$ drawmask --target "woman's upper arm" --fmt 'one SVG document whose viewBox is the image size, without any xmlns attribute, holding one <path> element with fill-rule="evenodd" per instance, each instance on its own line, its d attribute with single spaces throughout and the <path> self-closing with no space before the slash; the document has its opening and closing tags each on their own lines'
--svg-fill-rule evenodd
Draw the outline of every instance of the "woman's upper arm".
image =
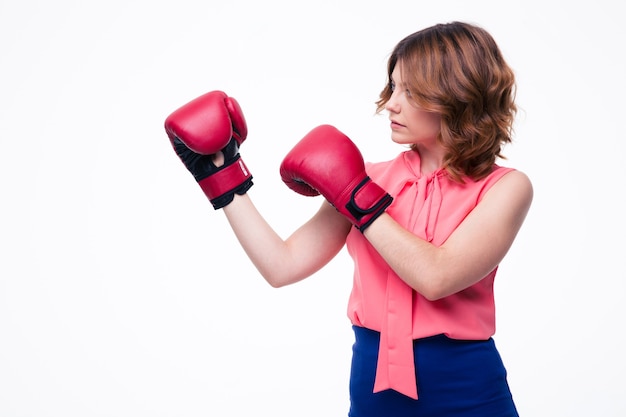
<svg viewBox="0 0 626 417">
<path fill-rule="evenodd" d="M 525 174 L 519 171 L 511 171 L 494 184 L 474 210 L 465 219 L 441 247 L 445 261 L 454 269 L 447 274 L 460 280 L 455 284 L 461 289 L 473 284 L 493 270 L 502 260 L 510 248 L 524 221 L 531 204 L 533 196 L 533 190 L 531 182 Z"/>
<path fill-rule="evenodd" d="M 307 277 L 321 268 L 336 255 L 343 246 L 351 224 L 330 205 L 325 200 L 321 207 L 309 220 L 286 239 L 279 236 L 258 211 L 247 194 L 235 196 L 233 202 L 225 207 L 224 211 L 234 232 L 247 255 L 267 282 L 274 287 L 280 287 L 294 283 Z"/>
<path fill-rule="evenodd" d="M 404 228 L 388 215 L 384 214 L 367 229 L 365 236 L 397 274 L 409 285 L 428 299 L 435 300 L 458 292 L 474 284 L 491 272 L 502 260 L 513 242 L 525 218 L 533 197 L 532 185 L 526 175 L 518 171 L 511 171 L 494 184 L 479 203 L 441 246 L 436 246 L 420 238 Z"/>
<path fill-rule="evenodd" d="M 290 265 L 297 269 L 291 276 L 301 279 L 311 275 L 329 262 L 341 249 L 345 243 L 347 235 L 351 228 L 351 223 L 346 219 L 332 206 L 325 200 L 315 215 L 285 240 L 291 256 Z"/>
</svg>

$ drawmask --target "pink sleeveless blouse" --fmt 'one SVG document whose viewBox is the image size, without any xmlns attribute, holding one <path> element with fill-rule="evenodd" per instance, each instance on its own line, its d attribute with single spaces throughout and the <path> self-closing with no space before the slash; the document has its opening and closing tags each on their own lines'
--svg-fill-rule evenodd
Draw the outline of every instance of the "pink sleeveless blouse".
<svg viewBox="0 0 626 417">
<path fill-rule="evenodd" d="M 352 290 L 348 301 L 348 316 L 352 324 L 380 332 L 380 346 L 374 392 L 393 389 L 414 399 L 418 398 L 413 355 L 413 340 L 443 333 L 452 339 L 485 340 L 495 333 L 495 312 L 493 292 L 493 284 L 497 268 L 475 284 L 457 293 L 436 301 L 429 301 L 406 284 L 397 276 L 358 230 L 354 227 L 347 237 L 347 249 L 355 264 Z M 449 178 L 445 170 L 439 170 L 427 175 L 421 175 L 419 153 L 412 151 L 404 151 L 391 161 L 366 165 L 366 171 L 371 178 L 395 198 L 387 211 L 397 222 L 423 239 L 437 246 L 441 246 L 457 227 L 478 203 L 489 188 L 504 175 L 514 169 L 495 166 L 491 175 L 476 182 L 466 177 L 465 184 L 458 183 Z"/>
</svg>

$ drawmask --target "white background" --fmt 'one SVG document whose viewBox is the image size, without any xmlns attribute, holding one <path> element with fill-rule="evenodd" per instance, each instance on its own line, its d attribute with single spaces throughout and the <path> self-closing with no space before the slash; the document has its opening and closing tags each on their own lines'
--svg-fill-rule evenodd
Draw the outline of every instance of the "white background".
<svg viewBox="0 0 626 417">
<path fill-rule="evenodd" d="M 256 180 L 250 194 L 269 222 L 285 237 L 315 211 L 322 200 L 298 196 L 282 184 L 277 169 L 285 153 L 311 128 L 322 123 L 333 123 L 356 141 L 367 160 L 387 160 L 402 149 L 390 142 L 386 116 L 374 116 L 374 103 L 384 83 L 386 59 L 398 40 L 434 23 L 463 20 L 483 26 L 492 33 L 518 77 L 520 115 L 517 121 L 515 143 L 505 148 L 506 162 L 530 175 L 535 187 L 535 199 L 528 218 L 496 279 L 498 329 L 495 338 L 509 372 L 509 381 L 521 416 L 624 416 L 624 364 L 625 200 L 624 119 L 626 27 L 619 3 L 607 0 L 590 2 L 412 1 L 171 1 L 127 0 L 87 1 L 1 0 L 0 7 L 0 417 L 173 416 L 346 416 L 352 333 L 344 311 L 351 282 L 351 261 L 345 250 L 317 275 L 299 284 L 279 290 L 270 288 L 246 259 L 220 211 L 215 212 L 170 147 L 162 125 L 165 117 L 179 106 L 209 90 L 220 89 L 235 97 L 246 112 L 250 133 L 241 153 Z"/>
</svg>

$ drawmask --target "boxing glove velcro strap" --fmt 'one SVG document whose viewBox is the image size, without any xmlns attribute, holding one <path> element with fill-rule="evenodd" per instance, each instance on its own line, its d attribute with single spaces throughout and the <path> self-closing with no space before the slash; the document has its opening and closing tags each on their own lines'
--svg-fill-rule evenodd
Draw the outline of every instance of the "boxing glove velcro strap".
<svg viewBox="0 0 626 417">
<path fill-rule="evenodd" d="M 197 182 L 216 210 L 222 208 L 231 202 L 235 193 L 240 194 L 245 194 L 252 185 L 252 176 L 240 156 L 237 156 L 230 164 L 222 166 L 217 172 Z"/>
<path fill-rule="evenodd" d="M 388 206 L 392 203 L 393 199 L 386 191 L 368 177 L 365 177 L 352 191 L 351 196 L 345 207 L 355 220 L 355 226 L 362 232 L 378 217 L 385 211 Z"/>
</svg>

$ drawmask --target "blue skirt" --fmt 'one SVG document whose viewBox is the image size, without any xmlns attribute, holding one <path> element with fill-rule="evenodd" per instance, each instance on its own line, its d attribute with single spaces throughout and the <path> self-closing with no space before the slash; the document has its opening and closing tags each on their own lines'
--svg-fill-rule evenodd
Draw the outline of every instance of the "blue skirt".
<svg viewBox="0 0 626 417">
<path fill-rule="evenodd" d="M 518 417 L 506 377 L 506 370 L 492 338 L 482 341 L 468 341 L 456 340 L 440 335 L 414 341 L 414 351 L 418 392 L 418 401 L 392 390 L 388 390 L 377 393 L 373 392 L 379 344 L 379 333 L 362 327 L 353 326 L 355 333 L 350 381 L 350 406 L 349 417 L 423 417 L 427 416 L 440 417 Z"/>
</svg>

